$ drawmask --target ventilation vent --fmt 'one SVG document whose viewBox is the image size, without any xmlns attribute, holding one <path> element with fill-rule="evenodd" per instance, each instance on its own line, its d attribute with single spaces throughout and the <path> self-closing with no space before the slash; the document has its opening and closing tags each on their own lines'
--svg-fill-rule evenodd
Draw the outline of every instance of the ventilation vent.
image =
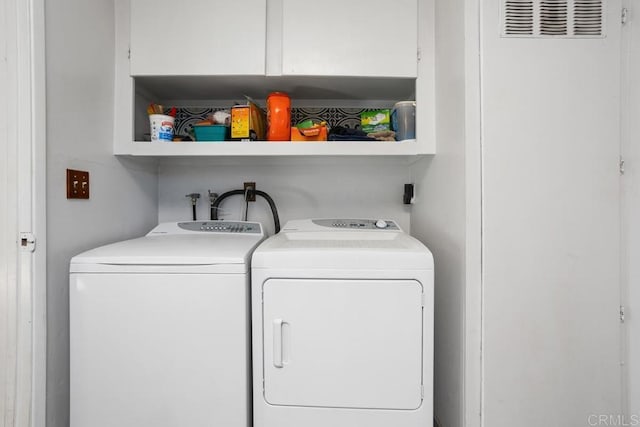
<svg viewBox="0 0 640 427">
<path fill-rule="evenodd" d="M 574 38 L 599 38 L 604 37 L 604 0 L 503 0 L 503 10 L 502 35 L 506 37 Z"/>
<path fill-rule="evenodd" d="M 602 0 L 576 0 L 574 6 L 574 34 L 577 36 L 603 36 L 603 7 Z"/>
<path fill-rule="evenodd" d="M 540 2 L 540 34 L 550 36 L 565 36 L 569 33 L 567 29 L 568 23 L 568 10 L 567 1 L 557 0 L 549 0 Z"/>
<path fill-rule="evenodd" d="M 534 15 L 533 0 L 506 0 L 505 29 L 506 34 L 513 35 L 534 35 Z"/>
</svg>

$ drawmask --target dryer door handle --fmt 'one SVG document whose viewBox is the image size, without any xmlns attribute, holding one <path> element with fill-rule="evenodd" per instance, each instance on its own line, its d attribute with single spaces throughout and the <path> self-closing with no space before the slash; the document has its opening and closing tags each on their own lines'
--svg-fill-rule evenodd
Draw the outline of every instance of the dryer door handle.
<svg viewBox="0 0 640 427">
<path fill-rule="evenodd" d="M 273 319 L 273 365 L 277 368 L 284 368 L 283 359 L 283 323 L 284 323 L 282 319 Z"/>
</svg>

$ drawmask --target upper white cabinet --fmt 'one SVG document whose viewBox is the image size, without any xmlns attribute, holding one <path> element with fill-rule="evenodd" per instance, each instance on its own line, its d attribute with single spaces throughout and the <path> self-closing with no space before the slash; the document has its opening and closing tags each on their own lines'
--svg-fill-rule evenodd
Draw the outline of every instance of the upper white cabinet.
<svg viewBox="0 0 640 427">
<path fill-rule="evenodd" d="M 435 153 L 434 0 L 398 0 L 391 2 L 380 0 L 325 0 L 321 2 L 306 0 L 244 0 L 228 1 L 186 0 L 179 2 L 164 0 L 119 0 L 115 2 L 116 23 L 114 153 L 118 155 L 149 156 L 252 156 L 327 155 L 403 156 Z M 416 139 L 399 142 L 342 142 L 278 143 L 252 142 L 161 144 L 146 142 L 149 129 L 147 107 L 151 103 L 193 111 L 206 108 L 228 108 L 249 96 L 264 108 L 267 95 L 275 90 L 289 93 L 295 109 L 388 109 L 399 101 L 412 100 L 416 102 Z M 176 128 L 182 136 L 195 115 L 176 117 Z M 336 116 L 332 112 L 324 111 L 317 117 L 310 113 L 305 116 L 323 119 Z"/>
<path fill-rule="evenodd" d="M 170 0 L 131 0 L 130 7 L 131 18 L 130 35 L 130 72 L 131 76 L 192 75 L 265 75 L 266 0 L 242 0 L 213 2 L 209 0 L 190 0 L 186 2 L 178 2 Z"/>
<path fill-rule="evenodd" d="M 326 0 L 319 2 L 308 0 L 282 0 L 282 75 L 364 76 L 375 77 L 416 77 L 418 70 L 417 62 L 418 40 L 418 0 L 398 0 L 391 2 L 384 0 Z"/>
</svg>

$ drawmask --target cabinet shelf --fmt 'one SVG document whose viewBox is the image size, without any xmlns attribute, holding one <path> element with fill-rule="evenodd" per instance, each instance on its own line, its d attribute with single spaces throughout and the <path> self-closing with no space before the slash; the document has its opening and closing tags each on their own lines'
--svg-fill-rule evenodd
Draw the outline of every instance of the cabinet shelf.
<svg viewBox="0 0 640 427">
<path fill-rule="evenodd" d="M 136 90 L 153 95 L 155 99 L 170 104 L 193 106 L 200 101 L 206 105 L 212 100 L 230 100 L 243 101 L 245 94 L 257 100 L 265 100 L 271 91 L 284 91 L 294 100 L 309 100 L 313 103 L 319 100 L 342 100 L 347 103 L 362 101 L 377 102 L 384 100 L 393 103 L 401 100 L 414 99 L 416 78 L 320 76 L 231 76 L 224 75 L 206 76 L 188 76 L 134 76 Z"/>
<path fill-rule="evenodd" d="M 417 140 L 406 140 L 397 142 L 347 141 L 335 142 L 331 141 L 323 142 L 269 142 L 263 141 L 241 142 L 236 141 L 216 142 L 192 142 L 154 143 L 137 141 L 127 145 L 125 149 L 114 154 L 121 155 L 157 157 L 206 156 L 296 156 L 313 155 L 336 156 L 409 156 L 418 154 Z"/>
</svg>

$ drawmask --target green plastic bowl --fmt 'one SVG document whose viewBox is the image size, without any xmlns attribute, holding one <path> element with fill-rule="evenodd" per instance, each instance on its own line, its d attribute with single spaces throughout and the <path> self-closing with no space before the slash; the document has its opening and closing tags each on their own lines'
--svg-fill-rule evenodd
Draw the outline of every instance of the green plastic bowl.
<svg viewBox="0 0 640 427">
<path fill-rule="evenodd" d="M 227 126 L 223 125 L 194 125 L 193 128 L 195 133 L 196 141 L 199 142 L 216 142 L 225 141 L 227 134 Z"/>
</svg>

